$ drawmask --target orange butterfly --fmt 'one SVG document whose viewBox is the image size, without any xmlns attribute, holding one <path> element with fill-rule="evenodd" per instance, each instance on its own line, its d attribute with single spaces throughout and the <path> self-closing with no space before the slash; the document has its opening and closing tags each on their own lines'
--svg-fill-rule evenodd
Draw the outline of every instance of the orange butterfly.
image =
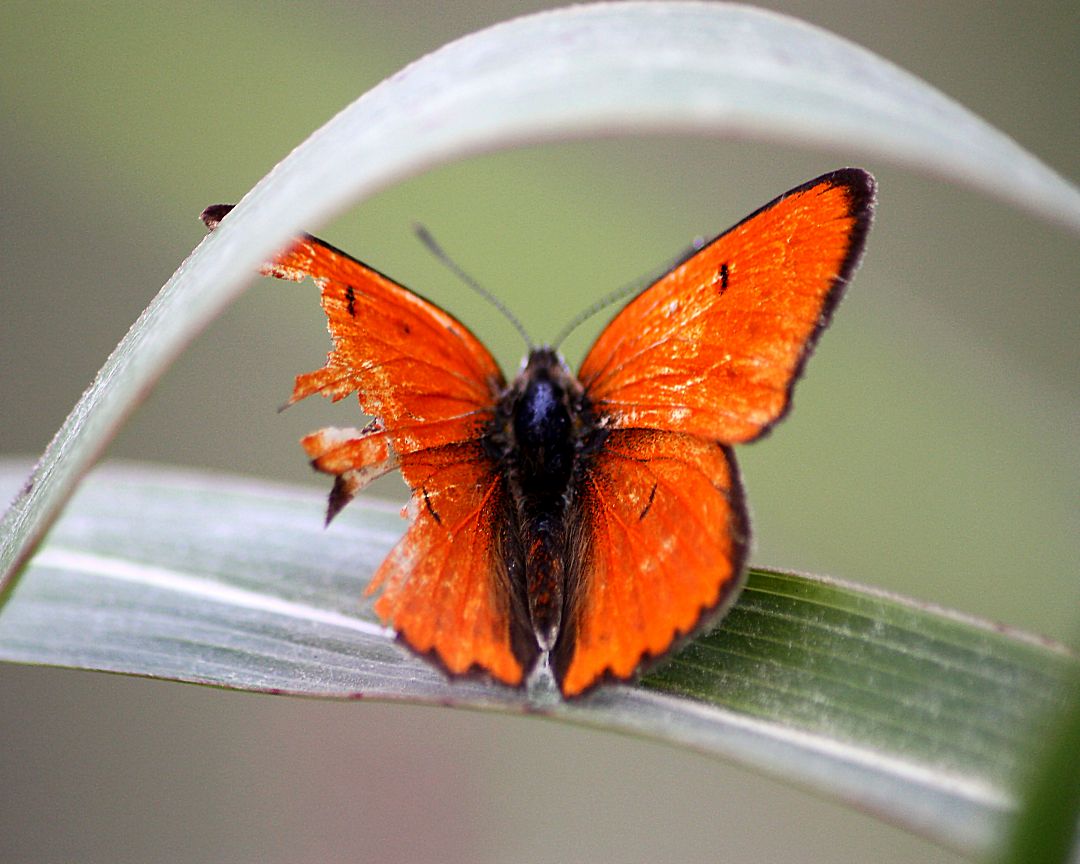
<svg viewBox="0 0 1080 864">
<path fill-rule="evenodd" d="M 716 620 L 734 600 L 743 580 L 750 528 L 731 445 L 757 439 L 784 415 L 790 404 L 792 387 L 861 256 L 874 208 L 874 178 L 859 169 L 842 169 L 803 184 L 770 203 L 694 253 L 627 304 L 598 337 L 575 377 L 559 354 L 547 346 L 531 350 L 522 371 L 509 385 L 490 353 L 466 327 L 443 310 L 348 255 L 309 235 L 263 268 L 263 273 L 297 282 L 310 275 L 319 287 L 334 344 L 325 368 L 297 377 L 290 404 L 317 392 L 336 401 L 358 390 L 361 410 L 377 419 L 361 429 L 323 428 L 301 442 L 317 469 L 334 476 L 328 520 L 373 479 L 398 468 L 411 490 L 408 531 L 375 574 L 367 592 L 382 591 L 373 608 L 407 646 L 455 676 L 481 672 L 507 685 L 523 686 L 545 653 L 562 696 L 578 696 L 604 680 L 625 681 Z M 212 229 L 231 207 L 217 204 L 202 217 Z"/>
</svg>

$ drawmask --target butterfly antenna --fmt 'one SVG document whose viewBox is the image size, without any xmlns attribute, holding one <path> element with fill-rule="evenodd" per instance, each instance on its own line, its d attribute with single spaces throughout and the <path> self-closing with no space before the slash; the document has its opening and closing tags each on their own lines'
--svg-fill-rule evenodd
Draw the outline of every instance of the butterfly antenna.
<svg viewBox="0 0 1080 864">
<path fill-rule="evenodd" d="M 484 287 L 451 258 L 447 252 L 442 248 L 424 225 L 414 222 L 414 231 L 419 239 L 435 257 L 449 269 L 464 283 L 498 310 L 510 323 L 523 339 L 529 351 L 533 350 L 535 346 L 529 335 L 521 322 L 501 300 Z"/>
<path fill-rule="evenodd" d="M 651 273 L 625 284 L 603 296 L 594 303 L 580 312 L 559 332 L 551 346 L 556 349 L 582 324 L 590 318 L 615 303 L 630 295 L 638 293 L 654 283 L 702 249 L 708 243 L 704 237 L 696 237 L 690 245 L 659 268 Z"/>
</svg>

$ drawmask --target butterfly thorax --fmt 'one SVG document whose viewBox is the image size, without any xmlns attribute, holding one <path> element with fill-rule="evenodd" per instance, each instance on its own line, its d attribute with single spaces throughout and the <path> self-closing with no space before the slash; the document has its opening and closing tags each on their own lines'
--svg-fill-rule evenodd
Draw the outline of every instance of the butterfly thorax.
<svg viewBox="0 0 1080 864">
<path fill-rule="evenodd" d="M 591 433 L 591 414 L 582 388 L 559 355 L 547 347 L 532 351 L 523 370 L 501 397 L 488 442 L 493 454 L 504 466 L 513 504 L 511 518 L 521 560 L 509 568 L 513 578 L 520 579 L 534 632 L 541 646 L 548 649 L 554 642 L 560 625 L 566 579 L 568 510 L 573 504 L 573 478 L 579 469 L 584 439 Z"/>
</svg>

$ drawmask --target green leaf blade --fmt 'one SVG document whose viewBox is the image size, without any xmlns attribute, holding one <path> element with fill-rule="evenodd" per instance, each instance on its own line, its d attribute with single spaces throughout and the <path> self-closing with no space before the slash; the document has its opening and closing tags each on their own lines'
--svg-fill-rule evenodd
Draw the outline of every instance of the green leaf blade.
<svg viewBox="0 0 1080 864">
<path fill-rule="evenodd" d="M 1080 667 L 1075 656 L 1055 645 L 866 588 L 776 571 L 752 570 L 745 592 L 719 628 L 693 642 L 635 687 L 604 687 L 570 704 L 543 690 L 528 694 L 471 680 L 453 683 L 397 644 L 362 600 L 367 580 L 401 533 L 403 523 L 394 507 L 359 499 L 323 530 L 323 495 L 295 488 L 170 471 L 109 466 L 90 475 L 32 564 L 0 621 L 0 659 L 157 677 L 226 688 L 333 698 L 376 698 L 530 713 L 692 747 L 858 806 L 962 852 L 987 853 L 1003 838 L 1031 743 L 1040 739 L 1065 698 L 1063 684 Z M 0 489 L 16 490 L 25 466 L 0 462 Z"/>
<path fill-rule="evenodd" d="M 696 642 L 645 683 L 676 693 L 731 706 L 760 717 L 783 713 L 805 729 L 928 759 L 945 768 L 979 771 L 987 780 L 1009 783 L 1026 740 L 1034 733 L 1030 722 L 1058 705 L 1057 687 L 1070 662 L 1062 651 L 1039 647 L 1018 635 L 1002 638 L 976 623 L 862 588 L 767 571 L 755 571 L 740 602 L 722 626 Z M 874 607 L 853 618 L 844 608 L 853 602 Z M 788 585 L 786 597 L 775 593 L 778 581 Z M 768 595 L 768 605 L 763 610 L 760 595 Z M 1014 697 L 1001 701 L 1002 692 Z"/>
</svg>

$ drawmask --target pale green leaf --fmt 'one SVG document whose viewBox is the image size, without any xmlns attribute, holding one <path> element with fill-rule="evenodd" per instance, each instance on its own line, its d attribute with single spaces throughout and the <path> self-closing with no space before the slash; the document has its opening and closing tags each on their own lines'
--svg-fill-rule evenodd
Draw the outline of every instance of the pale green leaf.
<svg viewBox="0 0 1080 864">
<path fill-rule="evenodd" d="M 112 466 L 89 476 L 35 558 L 0 619 L 0 659 L 174 679 L 219 687 L 325 697 L 416 701 L 531 714 L 668 741 L 739 763 L 852 804 L 961 852 L 986 853 L 1000 845 L 1033 742 L 1041 741 L 1067 698 L 1062 684 L 1080 665 L 1062 648 L 1005 629 L 853 585 L 781 572 L 753 571 L 741 598 L 718 629 L 694 642 L 637 686 L 607 686 L 580 700 L 564 704 L 549 687 L 526 693 L 473 680 L 454 683 L 404 649 L 377 623 L 363 598 L 366 581 L 399 536 L 404 525 L 395 507 L 359 498 L 324 530 L 324 494 L 308 490 L 159 469 Z M 15 490 L 26 471 L 22 464 L 0 463 L 0 492 Z"/>
</svg>

